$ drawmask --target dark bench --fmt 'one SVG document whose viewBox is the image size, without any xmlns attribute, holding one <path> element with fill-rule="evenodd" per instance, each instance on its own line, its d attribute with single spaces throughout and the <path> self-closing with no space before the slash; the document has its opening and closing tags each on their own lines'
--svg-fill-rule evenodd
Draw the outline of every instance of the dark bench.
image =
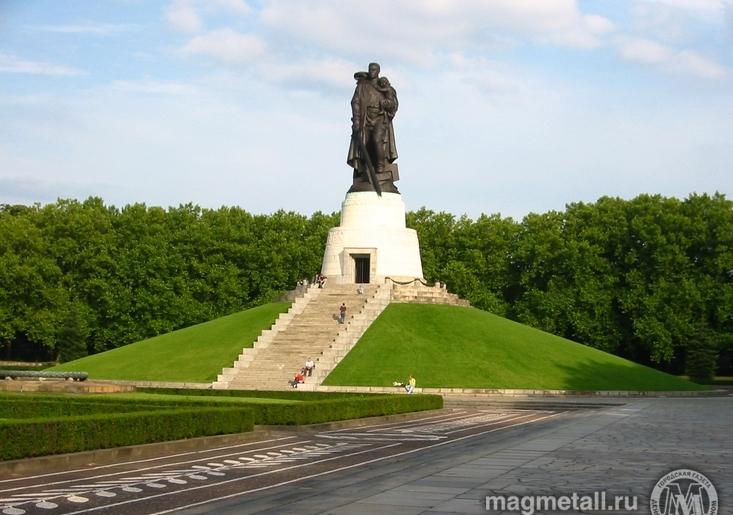
<svg viewBox="0 0 733 515">
<path fill-rule="evenodd" d="M 60 379 L 78 381 L 85 381 L 88 377 L 88 373 L 84 372 L 64 372 L 42 371 L 30 371 L 8 370 L 0 370 L 0 379 L 35 379 L 39 380 L 46 379 Z"/>
</svg>

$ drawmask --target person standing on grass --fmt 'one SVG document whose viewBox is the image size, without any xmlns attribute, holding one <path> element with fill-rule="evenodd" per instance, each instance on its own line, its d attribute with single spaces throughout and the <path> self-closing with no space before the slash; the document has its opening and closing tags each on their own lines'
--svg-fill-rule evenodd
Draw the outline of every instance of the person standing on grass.
<svg viewBox="0 0 733 515">
<path fill-rule="evenodd" d="M 408 383 L 405 387 L 406 390 L 408 394 L 412 394 L 416 385 L 416 381 L 414 377 L 410 374 L 409 377 Z"/>
<path fill-rule="evenodd" d="M 339 315 L 339 323 L 344 325 L 345 321 L 347 312 L 347 308 L 343 302 L 341 306 L 339 309 L 340 314 Z"/>
</svg>

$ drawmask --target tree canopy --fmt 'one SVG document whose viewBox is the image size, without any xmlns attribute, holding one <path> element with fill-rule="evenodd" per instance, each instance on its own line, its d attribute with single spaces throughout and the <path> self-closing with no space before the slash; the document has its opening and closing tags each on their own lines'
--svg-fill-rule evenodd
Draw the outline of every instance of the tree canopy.
<svg viewBox="0 0 733 515">
<path fill-rule="evenodd" d="M 573 203 L 563 211 L 527 215 L 521 222 L 495 215 L 481 215 L 477 220 L 422 208 L 407 215 L 408 226 L 418 230 L 425 278 L 430 281 L 441 280 L 475 306 L 612 353 L 667 370 L 704 378 L 716 371 L 731 372 L 733 351 L 733 204 L 722 195 L 692 195 L 683 200 L 645 194 L 631 200 L 604 197 L 593 203 Z M 309 217 L 288 211 L 256 216 L 238 207 L 206 209 L 191 204 L 165 209 L 138 204 L 118 208 L 106 205 L 100 198 L 61 200 L 49 205 L 0 205 L 0 358 L 72 360 L 264 303 L 320 269 L 328 229 L 338 224 L 338 214 L 315 213 Z"/>
</svg>

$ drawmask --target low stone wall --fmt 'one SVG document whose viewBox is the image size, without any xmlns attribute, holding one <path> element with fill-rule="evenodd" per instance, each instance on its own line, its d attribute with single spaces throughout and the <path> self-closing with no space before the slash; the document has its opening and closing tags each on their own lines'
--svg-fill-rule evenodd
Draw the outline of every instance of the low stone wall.
<svg viewBox="0 0 733 515">
<path fill-rule="evenodd" d="M 392 286 L 392 302 L 399 303 L 443 304 L 470 307 L 470 303 L 467 300 L 459 298 L 457 294 L 449 293 L 446 287 L 438 284 L 431 286 L 426 285 L 419 281 L 415 281 L 409 284 L 402 284 L 394 283 Z"/>
<path fill-rule="evenodd" d="M 171 388 L 194 389 L 212 389 L 212 383 L 188 382 L 160 381 L 119 380 L 97 380 L 98 383 L 103 384 L 114 385 L 145 388 Z"/>
<path fill-rule="evenodd" d="M 702 397 L 728 395 L 726 391 L 722 390 L 690 391 L 593 391 L 522 389 L 482 389 L 460 388 L 415 388 L 415 393 L 485 397 L 602 397 L 607 398 L 622 397 Z M 376 393 L 405 393 L 404 387 L 349 386 L 324 386 L 314 386 L 313 390 L 321 392 Z"/>
<path fill-rule="evenodd" d="M 111 393 L 134 392 L 136 389 L 135 385 L 129 384 L 112 384 L 104 382 L 87 381 L 81 382 L 59 379 L 49 379 L 21 380 L 6 380 L 0 381 L 0 391 L 7 392 L 26 392 L 49 393 Z"/>
</svg>

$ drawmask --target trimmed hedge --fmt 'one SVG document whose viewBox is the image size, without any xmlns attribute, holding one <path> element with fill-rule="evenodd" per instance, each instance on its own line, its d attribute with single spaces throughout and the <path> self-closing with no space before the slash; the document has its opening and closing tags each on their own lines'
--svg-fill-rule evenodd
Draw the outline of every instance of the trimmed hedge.
<svg viewBox="0 0 733 515">
<path fill-rule="evenodd" d="M 147 443 L 223 434 L 251 431 L 254 426 L 253 412 L 246 407 L 231 407 L 224 408 L 210 408 L 184 409 L 91 415 L 6 421 L 0 421 L 0 459 L 5 460 Z"/>
<path fill-rule="evenodd" d="M 0 396 L 0 456 L 3 460 L 202 436 L 250 431 L 254 425 L 302 425 L 443 408 L 443 398 L 435 395 L 343 394 L 317 394 L 301 392 L 251 392 L 217 391 L 222 393 L 195 394 L 201 399 L 182 398 L 172 394 L 169 399 L 146 399 L 115 397 L 84 397 L 65 395 L 7 394 Z M 272 404 L 257 402 L 247 403 L 247 397 L 289 399 L 294 402 Z M 217 397 L 237 397 L 239 402 L 234 403 Z M 182 390 L 175 393 L 189 395 L 200 390 Z M 154 393 L 173 393 L 159 390 Z"/>
<path fill-rule="evenodd" d="M 212 400 L 217 397 L 240 397 L 245 403 L 247 397 L 262 398 L 291 399 L 295 401 L 312 401 L 301 402 L 270 404 L 254 403 L 248 406 L 254 411 L 256 425 L 304 425 L 351 419 L 437 409 L 443 408 L 443 398 L 438 395 L 410 395 L 386 394 L 267 391 L 203 390 L 166 389 L 142 388 L 138 390 L 147 393 L 173 394 L 205 397 Z"/>
<path fill-rule="evenodd" d="M 119 413 L 143 411 L 149 411 L 155 407 L 149 403 L 142 405 L 133 402 L 119 403 L 97 402 L 66 402 L 62 399 L 34 399 L 30 402 L 26 399 L 5 399 L 0 396 L 0 418 L 14 419 L 45 418 L 112 413 Z"/>
<path fill-rule="evenodd" d="M 279 391 L 233 390 L 195 389 L 172 388 L 138 387 L 137 391 L 141 393 L 150 393 L 178 395 L 214 397 L 224 397 L 267 398 L 285 400 L 290 400 L 309 401 L 342 398 L 357 398 L 381 395 L 387 394 L 361 393 L 327 392 L 317 392 L 305 391 L 294 389 Z"/>
<path fill-rule="evenodd" d="M 443 408 L 443 398 L 438 395 L 363 394 L 300 392 L 259 392 L 215 390 L 153 389 L 139 389 L 143 393 L 156 393 L 170 395 L 170 399 L 135 399 L 101 396 L 92 398 L 60 395 L 9 394 L 3 397 L 34 402 L 43 401 L 79 405 L 96 404 L 94 408 L 78 407 L 79 413 L 131 411 L 135 409 L 178 408 L 183 409 L 195 407 L 224 407 L 245 406 L 253 411 L 256 425 L 302 425 L 436 409 Z M 247 403 L 247 397 L 262 398 L 293 399 L 292 403 L 269 404 L 260 402 Z M 236 398 L 241 399 L 241 404 L 217 399 L 217 397 Z M 201 397 L 200 401 L 175 397 L 184 396 Z M 13 417 L 13 415 L 3 415 L 0 410 L 0 417 Z"/>
<path fill-rule="evenodd" d="M 369 397 L 348 399 L 339 399 L 318 401 L 310 403 L 278 404 L 274 405 L 260 404 L 251 405 L 255 415 L 256 424 L 269 425 L 301 425 L 322 423 L 335 421 L 396 414 L 443 408 L 443 400 L 441 396 L 435 395 L 374 395 Z"/>
</svg>

